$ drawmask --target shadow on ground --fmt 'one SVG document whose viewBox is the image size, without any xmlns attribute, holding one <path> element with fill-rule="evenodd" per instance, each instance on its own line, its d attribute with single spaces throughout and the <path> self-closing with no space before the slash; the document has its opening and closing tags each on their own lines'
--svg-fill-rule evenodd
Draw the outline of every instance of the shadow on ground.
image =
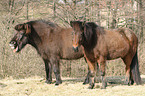
<svg viewBox="0 0 145 96">
<path fill-rule="evenodd" d="M 7 86 L 6 84 L 0 83 L 0 87 L 3 88 Z"/>
<path fill-rule="evenodd" d="M 114 76 L 112 77 L 106 77 L 106 79 L 108 84 L 106 85 L 111 86 L 123 85 L 127 85 L 125 83 L 125 77 L 123 76 Z M 83 85 L 83 83 L 85 79 L 86 78 L 76 78 L 72 79 L 68 78 L 70 79 L 63 79 L 63 83 L 66 82 L 73 83 L 73 84 L 78 82 L 82 82 Z M 142 83 L 144 86 L 145 82 L 145 76 L 140 79 L 142 79 Z M 96 83 L 101 83 L 101 82 L 100 78 L 96 78 Z"/>
</svg>

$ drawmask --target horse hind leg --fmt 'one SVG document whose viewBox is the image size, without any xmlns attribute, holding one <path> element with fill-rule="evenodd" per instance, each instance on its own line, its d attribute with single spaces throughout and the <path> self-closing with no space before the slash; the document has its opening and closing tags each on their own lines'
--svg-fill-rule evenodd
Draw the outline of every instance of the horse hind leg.
<svg viewBox="0 0 145 96">
<path fill-rule="evenodd" d="M 131 74 L 131 69 L 130 68 L 132 60 L 132 56 L 129 54 L 127 55 L 123 58 L 122 58 L 126 66 L 125 68 L 126 72 L 125 80 L 125 84 L 129 85 L 133 83 L 134 82 L 133 78 Z"/>
<path fill-rule="evenodd" d="M 134 81 L 132 72 L 130 72 L 130 82 L 129 82 L 132 86 L 134 83 Z"/>
</svg>

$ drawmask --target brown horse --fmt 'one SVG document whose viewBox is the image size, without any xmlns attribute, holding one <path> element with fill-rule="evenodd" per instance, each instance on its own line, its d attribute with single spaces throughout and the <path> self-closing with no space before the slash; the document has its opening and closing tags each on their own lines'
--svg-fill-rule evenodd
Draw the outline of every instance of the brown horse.
<svg viewBox="0 0 145 96">
<path fill-rule="evenodd" d="M 33 46 L 35 48 L 42 58 L 45 64 L 46 76 L 46 83 L 51 83 L 52 81 L 52 67 L 53 65 L 53 70 L 55 74 L 56 78 L 56 85 L 58 85 L 63 82 L 62 81 L 60 75 L 59 60 L 62 59 L 70 60 L 74 59 L 78 59 L 84 56 L 81 48 L 80 47 L 78 52 L 74 52 L 72 46 L 72 28 L 62 28 L 58 26 L 58 25 L 48 21 L 40 20 L 35 20 L 37 21 L 32 21 L 25 23 L 16 25 L 15 27 L 16 33 L 15 35 L 10 42 L 10 46 L 14 49 L 14 52 L 18 52 L 22 50 L 23 49 L 25 45 L 29 44 Z M 85 79 L 87 80 L 89 79 Z M 84 81 L 86 82 L 88 81 Z"/>
<path fill-rule="evenodd" d="M 132 30 L 126 28 L 122 28 L 111 30 L 107 30 L 97 25 L 93 22 L 89 22 L 85 23 L 81 21 L 71 21 L 70 24 L 74 30 L 74 34 L 73 45 L 74 49 L 78 49 L 76 48 L 80 45 L 82 45 L 84 56 L 86 59 L 89 66 L 91 72 L 90 75 L 90 79 L 91 79 L 89 88 L 93 88 L 94 86 L 94 84 L 95 68 L 94 68 L 96 63 L 98 63 L 101 74 L 102 86 L 102 88 L 106 88 L 107 84 L 105 80 L 105 72 L 106 60 L 110 60 L 118 58 L 121 58 L 124 62 L 126 66 L 126 83 L 129 84 L 133 84 L 134 82 L 137 84 L 141 84 L 141 77 L 140 77 L 138 61 L 137 54 L 138 40 L 136 36 L 132 31 Z"/>
</svg>

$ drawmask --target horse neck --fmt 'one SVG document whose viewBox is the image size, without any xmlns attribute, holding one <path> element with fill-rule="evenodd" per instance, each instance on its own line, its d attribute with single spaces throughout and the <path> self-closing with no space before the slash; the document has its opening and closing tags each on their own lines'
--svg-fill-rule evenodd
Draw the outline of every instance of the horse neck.
<svg viewBox="0 0 145 96">
<path fill-rule="evenodd" d="M 83 43 L 82 45 L 86 51 L 87 49 L 88 51 L 93 49 L 95 45 L 96 44 L 85 44 Z"/>
<path fill-rule="evenodd" d="M 39 35 L 37 35 L 39 34 L 33 31 L 32 32 L 29 37 L 29 44 L 31 45 L 38 50 L 39 47 L 42 41 Z"/>
<path fill-rule="evenodd" d="M 96 34 L 93 34 L 93 36 L 90 41 L 86 41 L 85 36 L 82 43 L 82 45 L 86 50 L 91 50 L 96 46 L 98 37 Z"/>
</svg>

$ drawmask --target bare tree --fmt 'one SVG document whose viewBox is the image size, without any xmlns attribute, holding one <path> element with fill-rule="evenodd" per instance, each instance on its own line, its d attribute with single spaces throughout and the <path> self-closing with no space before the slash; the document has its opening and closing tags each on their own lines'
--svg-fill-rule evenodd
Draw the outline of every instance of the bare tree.
<svg viewBox="0 0 145 96">
<path fill-rule="evenodd" d="M 143 4 L 142 0 L 138 0 L 139 6 L 139 12 L 140 24 L 140 31 L 141 29 L 140 34 L 141 42 L 143 42 L 143 30 L 144 22 L 143 15 L 144 17 L 143 10 Z"/>
</svg>

